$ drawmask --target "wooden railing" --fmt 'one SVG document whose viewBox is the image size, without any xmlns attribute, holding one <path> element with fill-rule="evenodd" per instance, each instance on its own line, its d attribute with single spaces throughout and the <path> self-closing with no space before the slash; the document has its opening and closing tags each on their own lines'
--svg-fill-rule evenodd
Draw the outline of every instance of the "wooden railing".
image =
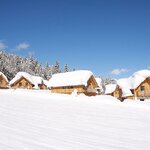
<svg viewBox="0 0 150 150">
<path fill-rule="evenodd" d="M 87 92 L 96 93 L 98 91 L 95 89 L 91 88 L 87 88 Z"/>
<path fill-rule="evenodd" d="M 137 97 L 150 97 L 150 90 L 144 90 L 146 91 L 141 91 L 137 92 Z"/>
</svg>

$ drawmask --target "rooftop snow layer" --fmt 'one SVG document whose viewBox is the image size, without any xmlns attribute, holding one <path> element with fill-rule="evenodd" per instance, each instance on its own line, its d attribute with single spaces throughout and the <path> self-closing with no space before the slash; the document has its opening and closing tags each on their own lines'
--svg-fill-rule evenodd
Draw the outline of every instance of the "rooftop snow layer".
<svg viewBox="0 0 150 150">
<path fill-rule="evenodd" d="M 48 87 L 54 87 L 69 86 L 83 85 L 87 86 L 87 82 L 89 79 L 93 74 L 91 71 L 85 70 L 77 70 L 79 71 L 75 71 L 63 73 L 54 74 L 50 80 L 49 79 Z"/>
<path fill-rule="evenodd" d="M 100 88 L 102 87 L 102 79 L 98 77 L 96 78 L 95 78 L 97 83 Z"/>
<path fill-rule="evenodd" d="M 122 88 L 122 97 L 124 97 L 133 96 L 132 91 L 131 93 L 130 89 Z"/>
<path fill-rule="evenodd" d="M 117 85 L 115 84 L 109 84 L 105 86 L 106 90 L 105 88 L 105 94 L 110 94 L 114 92 L 116 88 Z"/>
</svg>

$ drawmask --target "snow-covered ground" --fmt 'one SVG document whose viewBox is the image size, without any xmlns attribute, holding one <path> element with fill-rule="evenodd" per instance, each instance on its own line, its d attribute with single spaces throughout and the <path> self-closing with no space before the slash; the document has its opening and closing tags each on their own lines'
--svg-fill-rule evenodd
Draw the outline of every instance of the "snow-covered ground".
<svg viewBox="0 0 150 150">
<path fill-rule="evenodd" d="M 52 94 L 48 91 L 20 90 L 0 90 L 0 150 L 150 150 L 150 101 L 131 101 L 129 100 L 122 103 L 116 99 L 110 96 L 105 96 L 87 97 L 82 95 L 75 97 L 76 96 L 66 95 Z"/>
</svg>

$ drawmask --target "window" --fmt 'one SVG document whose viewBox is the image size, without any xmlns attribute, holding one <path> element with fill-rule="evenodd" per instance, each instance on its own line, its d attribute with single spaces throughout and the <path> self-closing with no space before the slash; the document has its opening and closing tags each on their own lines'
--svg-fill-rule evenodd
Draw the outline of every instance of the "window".
<svg viewBox="0 0 150 150">
<path fill-rule="evenodd" d="M 26 88 L 29 88 L 29 84 L 30 83 L 26 82 Z"/>
<path fill-rule="evenodd" d="M 143 86 L 141 86 L 141 91 L 144 91 L 145 89 L 145 87 Z"/>
<path fill-rule="evenodd" d="M 19 83 L 19 87 L 22 87 L 22 83 Z"/>
</svg>

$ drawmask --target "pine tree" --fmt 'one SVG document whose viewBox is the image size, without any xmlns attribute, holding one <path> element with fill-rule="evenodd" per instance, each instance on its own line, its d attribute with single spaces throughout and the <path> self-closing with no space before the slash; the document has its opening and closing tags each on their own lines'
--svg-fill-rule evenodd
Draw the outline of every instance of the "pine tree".
<svg viewBox="0 0 150 150">
<path fill-rule="evenodd" d="M 64 72 L 68 72 L 68 65 L 66 63 L 64 67 Z"/>
<path fill-rule="evenodd" d="M 56 61 L 54 66 L 52 68 L 52 74 L 60 73 L 61 72 L 60 68 L 59 63 L 60 62 Z"/>
</svg>

